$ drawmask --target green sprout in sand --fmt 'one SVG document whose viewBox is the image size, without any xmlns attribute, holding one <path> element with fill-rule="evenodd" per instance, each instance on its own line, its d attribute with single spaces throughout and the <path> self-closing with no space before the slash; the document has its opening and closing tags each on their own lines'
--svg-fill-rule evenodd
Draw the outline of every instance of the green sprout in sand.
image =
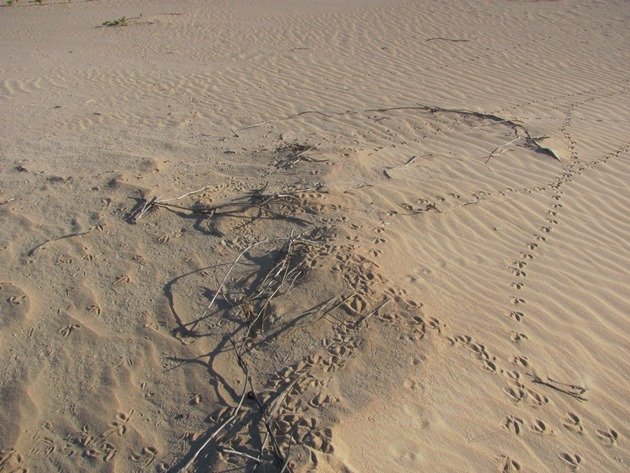
<svg viewBox="0 0 630 473">
<path fill-rule="evenodd" d="M 119 18 L 105 21 L 105 22 L 101 25 L 110 27 L 121 26 L 127 26 L 127 21 L 126 17 L 121 17 Z"/>
</svg>

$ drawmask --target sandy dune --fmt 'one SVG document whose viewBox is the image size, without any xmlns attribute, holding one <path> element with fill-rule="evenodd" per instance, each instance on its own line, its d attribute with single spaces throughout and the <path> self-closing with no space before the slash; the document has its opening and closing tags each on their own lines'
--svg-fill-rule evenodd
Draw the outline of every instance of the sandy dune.
<svg viewBox="0 0 630 473">
<path fill-rule="evenodd" d="M 629 2 L 623 1 L 235 0 L 18 2 L 0 8 L 0 402 L 0 472 L 155 471 L 491 472 L 627 472 L 629 428 L 630 196 Z M 103 22 L 123 18 L 122 25 L 106 27 Z"/>
</svg>

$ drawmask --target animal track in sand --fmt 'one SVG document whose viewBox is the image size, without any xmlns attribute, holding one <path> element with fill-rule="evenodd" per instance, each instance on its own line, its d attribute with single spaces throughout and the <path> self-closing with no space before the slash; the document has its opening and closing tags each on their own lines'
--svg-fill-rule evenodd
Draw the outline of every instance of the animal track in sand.
<svg viewBox="0 0 630 473">
<path fill-rule="evenodd" d="M 22 322 L 29 318 L 31 311 L 31 300 L 27 292 L 20 287 L 10 282 L 0 281 L 0 329 L 6 326 L 10 326 L 16 323 Z"/>
<path fill-rule="evenodd" d="M 547 427 L 543 420 L 535 419 L 532 423 L 530 427 L 531 430 L 537 433 L 538 433 L 542 434 L 547 432 Z"/>
<path fill-rule="evenodd" d="M 582 462 L 582 457 L 578 454 L 561 453 L 559 456 L 566 463 L 569 468 L 576 471 Z"/>
<path fill-rule="evenodd" d="M 506 112 L 520 110 L 524 107 L 537 104 L 555 103 L 560 100 L 573 98 L 574 97 L 581 97 L 585 95 L 593 95 L 592 100 L 596 100 L 618 94 L 622 91 L 611 91 L 605 94 L 597 94 L 597 92 L 607 89 L 610 90 L 611 85 L 617 86 L 621 86 L 620 82 L 613 84 L 599 85 L 595 87 L 565 94 L 559 94 L 554 96 L 521 102 L 511 106 L 496 110 L 494 113 L 500 115 Z M 586 102 L 577 102 L 581 104 Z M 567 122 L 565 116 L 565 120 L 563 123 Z M 559 107 L 554 107 L 552 108 L 556 109 Z"/>
<path fill-rule="evenodd" d="M 464 336 L 458 335 L 448 339 L 451 345 L 461 345 L 475 353 L 477 358 L 482 362 L 482 369 L 489 372 L 493 373 L 497 371 L 497 358 L 489 353 L 488 352 L 484 344 L 475 343 L 474 339 L 470 336 Z"/>
<path fill-rule="evenodd" d="M 100 306 L 94 304 L 86 308 L 86 311 L 84 315 L 87 316 L 94 314 L 99 315 L 102 313 L 102 310 Z"/>
<path fill-rule="evenodd" d="M 132 409 L 126 413 L 121 413 L 117 414 L 116 419 L 110 423 L 108 428 L 103 431 L 101 437 L 105 439 L 114 434 L 121 436 L 125 435 L 128 429 L 127 424 L 130 420 L 134 414 L 134 410 Z"/>
<path fill-rule="evenodd" d="M 527 335 L 523 333 L 519 333 L 515 331 L 512 331 L 511 334 L 511 338 L 512 342 L 520 342 L 528 339 Z"/>
<path fill-rule="evenodd" d="M 516 386 L 518 387 L 508 387 L 504 388 L 504 392 L 516 403 L 522 402 L 521 401 L 525 398 L 527 394 L 525 390 L 523 388 Z"/>
<path fill-rule="evenodd" d="M 125 413 L 121 413 L 117 414 L 116 419 L 110 423 L 108 427 L 99 435 L 92 434 L 88 426 L 84 426 L 80 434 L 75 438 L 75 442 L 83 451 L 82 455 L 87 458 L 96 460 L 100 458 L 104 462 L 110 462 L 118 452 L 114 438 L 124 436 L 127 432 L 129 423 L 134 414 L 134 410 L 132 409 Z M 132 453 L 128 456 L 130 460 L 137 463 L 143 462 L 142 468 L 146 468 L 154 462 L 158 454 L 158 448 L 151 446 L 146 446 L 138 453 Z"/>
<path fill-rule="evenodd" d="M 522 419 L 512 415 L 510 415 L 504 419 L 503 426 L 516 435 L 520 435 L 523 427 L 524 422 Z"/>
<path fill-rule="evenodd" d="M 545 396 L 532 389 L 527 387 L 522 383 L 520 381 L 520 374 L 516 371 L 505 371 L 502 373 L 508 377 L 508 386 L 503 389 L 503 392 L 508 395 L 513 402 L 517 404 L 523 401 L 528 401 L 529 404 L 535 407 L 544 405 L 548 403 L 549 399 Z"/>
<path fill-rule="evenodd" d="M 411 390 L 415 390 L 417 389 L 419 385 L 416 381 L 407 379 L 403 382 L 403 386 L 407 389 Z"/>
<path fill-rule="evenodd" d="M 520 365 L 524 367 L 528 367 L 529 365 L 528 358 L 525 356 L 519 355 L 514 356 L 514 357 L 512 362 L 515 364 Z"/>
<path fill-rule="evenodd" d="M 612 429 L 607 430 L 609 431 L 599 430 L 599 429 L 595 431 L 597 435 L 600 440 L 603 443 L 608 446 L 616 446 L 619 436 L 618 432 Z"/>
<path fill-rule="evenodd" d="M 507 456 L 502 456 L 500 459 L 500 473 L 512 473 L 521 471 L 521 464 L 517 461 Z"/>
<path fill-rule="evenodd" d="M 152 446 L 148 446 L 143 448 L 139 454 L 135 453 L 130 453 L 130 460 L 137 463 L 144 462 L 142 468 L 144 469 L 150 466 L 155 460 L 157 456 L 158 452 L 157 448 Z"/>
<path fill-rule="evenodd" d="M 63 327 L 58 330 L 58 332 L 63 338 L 67 338 L 70 334 L 81 327 L 79 324 L 70 324 L 68 325 Z"/>
<path fill-rule="evenodd" d="M 530 388 L 526 388 L 528 395 L 532 405 L 539 406 L 547 404 L 550 400 L 545 396 Z"/>
<path fill-rule="evenodd" d="M 582 425 L 581 420 L 577 415 L 569 412 L 564 420 L 563 426 L 569 430 L 579 433 L 584 433 L 584 429 Z"/>
</svg>

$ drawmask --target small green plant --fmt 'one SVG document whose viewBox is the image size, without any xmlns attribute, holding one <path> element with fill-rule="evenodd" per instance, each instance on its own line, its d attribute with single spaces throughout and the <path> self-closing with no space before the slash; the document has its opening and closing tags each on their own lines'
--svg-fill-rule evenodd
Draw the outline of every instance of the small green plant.
<svg viewBox="0 0 630 473">
<path fill-rule="evenodd" d="M 106 21 L 101 25 L 110 27 L 121 26 L 127 26 L 128 23 L 126 17 L 123 17 L 115 19 Z"/>
</svg>

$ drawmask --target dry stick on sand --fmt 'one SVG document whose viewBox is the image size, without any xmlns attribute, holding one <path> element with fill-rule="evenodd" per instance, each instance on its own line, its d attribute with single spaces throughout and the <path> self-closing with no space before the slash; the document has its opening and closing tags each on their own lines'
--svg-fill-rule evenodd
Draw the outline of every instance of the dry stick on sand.
<svg viewBox="0 0 630 473">
<path fill-rule="evenodd" d="M 207 187 L 188 193 L 176 198 L 165 200 L 155 197 L 145 201 L 142 207 L 132 213 L 129 218 L 130 223 L 137 223 L 140 218 L 151 209 L 160 207 L 175 211 L 186 211 L 192 214 L 207 215 L 211 218 L 222 216 L 237 216 L 253 208 L 257 208 L 272 215 L 305 224 L 313 223 L 296 216 L 285 216 L 271 209 L 272 205 L 284 205 L 288 203 L 297 203 L 300 195 L 309 192 L 316 191 L 319 186 L 312 187 L 283 192 L 265 193 L 258 189 L 224 202 L 213 205 L 194 207 L 183 206 L 171 203 L 175 201 L 207 189 Z"/>
<path fill-rule="evenodd" d="M 285 169 L 290 168 L 301 160 L 312 162 L 329 162 L 325 160 L 318 160 L 305 156 L 306 154 L 314 149 L 322 143 L 318 143 L 300 151 L 300 152 L 288 158 L 287 160 L 276 163 L 277 170 L 272 173 L 273 174 L 281 169 Z"/>
<path fill-rule="evenodd" d="M 389 168 L 387 168 L 383 171 L 386 176 L 391 179 L 392 177 L 389 173 L 389 171 L 402 168 L 408 166 L 414 162 L 420 156 L 412 156 L 408 161 L 401 165 Z"/>
<path fill-rule="evenodd" d="M 248 375 L 246 372 L 245 381 L 243 384 L 243 392 L 236 407 L 232 411 L 231 415 L 213 431 L 210 435 L 195 451 L 189 460 L 179 471 L 179 473 L 183 473 L 192 465 L 199 455 L 219 434 L 219 433 L 237 417 L 242 407 L 244 401 L 247 395 L 247 383 Z"/>
<path fill-rule="evenodd" d="M 546 154 L 558 159 L 560 159 L 552 150 L 538 144 L 538 137 L 532 136 L 523 123 L 515 119 L 508 119 L 489 113 L 479 112 L 463 109 L 454 109 L 422 104 L 416 105 L 391 107 L 366 109 L 362 110 L 349 110 L 344 112 L 334 113 L 327 113 L 310 110 L 284 117 L 267 120 L 263 122 L 242 128 L 243 130 L 252 128 L 276 121 L 283 121 L 290 120 L 305 114 L 316 114 L 331 118 L 335 116 L 356 115 L 362 113 L 367 113 L 376 112 L 381 113 L 393 111 L 415 110 L 431 114 L 442 113 L 449 113 L 475 117 L 484 120 L 489 120 L 491 125 L 502 124 L 507 124 L 512 128 L 518 137 L 518 129 L 523 130 L 525 143 L 530 146 L 538 152 Z"/>
<path fill-rule="evenodd" d="M 226 453 L 243 457 L 251 460 L 257 463 L 260 463 L 261 461 L 260 459 L 251 455 L 231 449 L 226 448 L 221 446 L 220 451 Z"/>
<path fill-rule="evenodd" d="M 189 192 L 172 199 L 163 199 L 155 196 L 150 199 L 146 199 L 142 207 L 136 211 L 131 214 L 129 218 L 132 223 L 136 223 L 143 215 L 155 207 L 160 205 L 164 205 L 171 202 L 183 199 L 187 197 L 204 191 L 212 186 L 205 186 L 201 188 L 194 191 Z"/>
<path fill-rule="evenodd" d="M 274 455 L 280 464 L 283 464 L 287 471 L 292 472 L 292 469 L 289 465 L 289 458 L 284 455 L 278 443 L 273 430 L 273 425 L 275 421 L 269 414 L 264 404 L 257 394 L 254 387 L 253 382 L 250 375 L 248 366 L 242 356 L 235 343 L 230 339 L 231 342 L 236 354 L 239 366 L 245 374 L 250 387 L 249 395 L 254 399 L 259 409 L 264 422 L 265 428 L 271 441 L 273 448 L 272 450 Z"/>
<path fill-rule="evenodd" d="M 391 301 L 391 298 L 386 298 L 385 300 L 367 314 L 360 319 L 354 323 L 353 328 L 357 328 L 359 327 L 367 321 L 370 317 L 376 313 L 383 307 Z"/>
<path fill-rule="evenodd" d="M 14 198 L 11 198 L 7 200 L 0 202 L 0 205 L 4 205 L 14 201 L 16 200 L 15 196 Z"/>
<path fill-rule="evenodd" d="M 484 163 L 487 167 L 488 163 L 492 157 L 496 156 L 503 153 L 504 152 L 508 151 L 508 148 L 506 148 L 505 147 L 515 142 L 521 138 L 517 136 L 517 137 L 512 140 L 497 147 L 493 150 L 487 158 Z M 502 148 L 505 148 L 505 149 L 500 150 L 502 151 L 498 151 Z"/>
<path fill-rule="evenodd" d="M 83 232 L 78 232 L 66 235 L 52 239 L 48 240 L 45 242 L 38 245 L 28 252 L 28 256 L 32 256 L 42 249 L 48 244 L 54 242 L 74 237 L 79 237 L 88 234 L 93 231 L 96 227 L 93 227 L 88 230 Z"/>
<path fill-rule="evenodd" d="M 273 454 L 286 471 L 291 471 L 287 456 L 284 455 L 278 443 L 274 433 L 275 415 L 278 408 L 295 383 L 291 384 L 286 390 L 283 395 L 278 397 L 269 411 L 256 393 L 248 366 L 243 357 L 255 326 L 263 316 L 271 300 L 283 289 L 288 285 L 292 286 L 300 272 L 295 270 L 299 265 L 292 267 L 291 260 L 295 253 L 293 251 L 297 244 L 317 244 L 315 241 L 291 234 L 288 238 L 277 238 L 261 240 L 250 245 L 241 251 L 228 270 L 201 318 L 211 309 L 237 264 L 245 255 L 254 248 L 265 244 L 277 242 L 285 242 L 280 251 L 279 261 L 271 267 L 251 294 L 241 304 L 261 297 L 263 301 L 261 307 L 248 323 L 245 329 L 245 333 L 239 346 L 230 338 L 239 365 L 245 376 L 245 386 L 249 385 L 249 396 L 255 400 L 263 419 L 266 431 L 266 436 L 259 453 L 258 458 L 247 455 L 241 455 L 260 463 L 268 438 L 271 442 Z M 235 419 L 241 404 L 232 414 L 199 448 L 188 463 L 186 468 L 198 457 L 199 453 L 209 445 L 223 428 Z M 265 291 L 272 291 L 264 299 L 262 296 Z M 330 299 L 325 305 L 329 305 Z M 197 319 L 196 324 L 201 319 Z"/>
<path fill-rule="evenodd" d="M 404 164 L 384 169 L 383 173 L 389 178 L 391 179 L 394 177 L 390 174 L 390 170 L 391 171 L 405 167 L 409 166 L 419 158 L 429 157 L 433 157 L 438 156 L 446 158 L 454 158 L 453 156 L 449 156 L 441 154 L 433 153 L 428 153 L 420 156 L 414 156 L 404 163 Z"/>
<path fill-rule="evenodd" d="M 547 377 L 547 380 L 543 380 L 542 378 L 537 375 L 533 374 L 528 374 L 532 379 L 532 383 L 543 385 L 551 388 L 562 393 L 569 395 L 581 402 L 588 400 L 582 396 L 589 389 L 587 388 L 578 386 L 559 382 Z"/>
<path fill-rule="evenodd" d="M 218 297 L 222 292 L 227 281 L 232 272 L 240 261 L 248 252 L 257 247 L 266 244 L 276 242 L 285 242 L 289 244 L 289 248 L 296 242 L 310 244 L 317 244 L 317 241 L 306 239 L 301 236 L 295 236 L 297 237 L 292 236 L 281 238 L 273 238 L 261 240 L 251 244 L 241 251 L 224 276 L 219 286 L 209 303 L 199 317 L 185 325 L 192 325 L 191 331 L 195 329 L 198 323 L 207 316 L 214 305 Z M 261 284 L 265 283 L 267 281 L 268 275 L 263 280 Z"/>
<path fill-rule="evenodd" d="M 275 457 L 284 465 L 287 461 L 281 451 L 273 432 L 273 417 L 266 412 L 266 408 L 255 392 L 248 366 L 242 356 L 251 333 L 252 328 L 260 318 L 271 299 L 275 296 L 285 283 L 288 270 L 288 261 L 291 255 L 290 249 L 296 241 L 314 243 L 316 242 L 292 235 L 287 238 L 274 238 L 258 241 L 246 247 L 236 258 L 226 273 L 218 289 L 200 318 L 193 322 L 196 325 L 212 307 L 230 275 L 238 263 L 249 251 L 258 246 L 272 242 L 285 241 L 288 248 L 287 254 L 281 262 L 281 267 L 278 271 L 278 265 L 274 266 L 271 271 L 275 270 L 277 276 L 284 270 L 282 281 L 266 300 L 258 314 L 247 326 L 246 334 L 239 349 L 230 337 L 230 341 L 233 346 L 237 359 L 238 364 L 245 376 L 243 393 L 237 406 L 232 410 L 232 414 L 200 445 L 183 468 L 178 471 L 183 472 L 189 468 L 203 450 L 214 440 L 224 428 L 236 419 L 242 406 L 244 399 L 247 395 L 254 398 L 264 419 L 268 437 L 271 439 Z M 258 458 L 243 454 L 240 454 L 259 463 L 264 449 L 264 443 Z M 268 280 L 268 275 L 263 279 L 263 283 Z M 229 453 L 237 454 L 241 453 L 233 451 Z M 250 389 L 249 394 L 247 390 L 248 384 Z"/>
</svg>

